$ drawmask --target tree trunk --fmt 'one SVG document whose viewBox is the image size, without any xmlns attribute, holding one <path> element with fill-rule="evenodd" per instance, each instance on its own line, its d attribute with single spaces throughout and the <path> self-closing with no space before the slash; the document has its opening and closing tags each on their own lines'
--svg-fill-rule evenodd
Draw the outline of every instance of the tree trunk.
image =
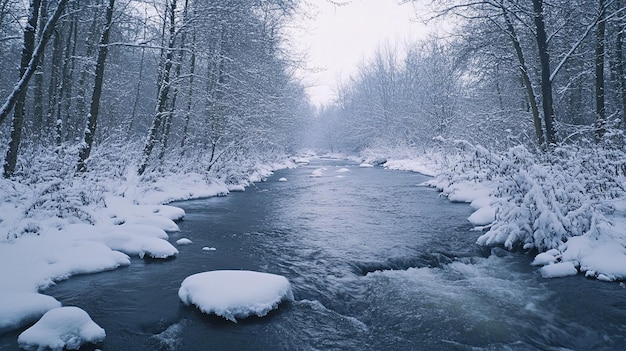
<svg viewBox="0 0 626 351">
<path fill-rule="evenodd" d="M 186 147 L 188 136 L 188 132 L 191 116 L 191 112 L 193 103 L 194 79 L 196 64 L 196 34 L 195 29 L 192 29 L 192 49 L 190 61 L 190 73 L 189 88 L 188 93 L 186 110 L 184 119 L 183 130 L 182 134 L 180 148 L 181 146 L 181 157 L 185 155 Z"/>
<path fill-rule="evenodd" d="M 139 73 L 136 87 L 134 100 L 131 115 L 128 126 L 126 132 L 126 138 L 130 140 L 135 119 L 136 119 L 136 115 L 138 104 L 140 98 L 141 84 L 142 86 L 145 57 L 145 48 L 141 47 L 141 54 L 139 66 Z M 146 30 L 143 33 L 143 40 L 145 43 L 146 37 Z M 144 26 L 146 26 L 147 18 L 144 22 Z"/>
<path fill-rule="evenodd" d="M 556 134 L 554 128 L 554 116 L 553 101 L 551 76 L 550 67 L 550 61 L 547 38 L 543 13 L 543 0 L 533 0 L 534 17 L 534 21 L 536 29 L 536 38 L 541 66 L 541 78 L 542 104 L 546 134 L 546 141 L 549 145 L 556 143 Z"/>
<path fill-rule="evenodd" d="M 84 143 L 79 153 L 79 159 L 77 167 L 77 172 L 85 172 L 87 169 L 85 163 L 91 152 L 96 130 L 103 84 L 105 64 L 108 51 L 109 40 L 112 23 L 115 0 L 110 0 L 106 12 L 106 20 L 105 27 L 100 40 L 95 72 L 95 77 L 94 86 L 88 119 L 87 127 L 84 136 Z"/>
<path fill-rule="evenodd" d="M 527 95 L 529 103 L 531 108 L 533 121 L 538 143 L 540 146 L 544 144 L 543 132 L 535 95 L 531 82 L 520 42 L 514 27 L 506 11 L 503 6 L 503 15 L 506 22 L 508 34 L 511 38 L 519 64 L 520 72 Z"/>
<path fill-rule="evenodd" d="M 176 29 L 175 26 L 175 18 L 176 0 L 172 0 L 170 6 L 170 18 L 169 41 L 164 64 L 164 68 L 160 79 L 161 83 L 159 87 L 159 91 L 155 116 L 149 130 L 141 156 L 138 169 L 138 174 L 142 175 L 147 168 L 150 156 L 158 140 L 157 135 L 162 126 L 165 117 L 167 113 L 167 103 L 170 87 L 170 75 L 174 50 Z"/>
<path fill-rule="evenodd" d="M 48 92 L 48 100 L 46 117 L 45 122 L 45 134 L 51 135 L 56 130 L 58 105 L 60 100 L 59 94 L 60 76 L 60 65 L 63 55 L 62 34 L 58 27 L 54 36 L 52 48 L 52 57 L 50 69 L 50 78 Z M 56 134 L 54 139 L 57 138 Z"/>
<path fill-rule="evenodd" d="M 174 77 L 175 77 L 172 92 L 172 97 L 169 106 L 169 112 L 166 117 L 161 142 L 161 149 L 158 156 L 159 161 L 163 161 L 168 146 L 170 133 L 174 115 L 175 115 L 176 103 L 179 91 L 180 78 L 182 67 L 182 63 L 184 59 L 184 47 L 186 43 L 186 38 L 187 30 L 182 30 L 179 46 L 178 56 L 176 61 Z M 189 0 L 185 0 L 183 11 L 183 27 L 189 19 L 188 12 Z"/>
<path fill-rule="evenodd" d="M 44 121 L 43 114 L 44 76 L 43 63 L 44 59 L 43 56 L 34 77 L 33 122 L 33 132 L 35 140 L 39 142 L 39 139 L 44 135 L 43 128 Z M 41 0 L 41 6 L 40 4 L 41 12 L 39 18 L 39 28 L 43 28 L 47 19 L 47 0 Z M 39 31 L 38 38 L 40 41 L 44 31 Z"/>
<path fill-rule="evenodd" d="M 98 14 L 95 13 L 92 20 L 86 42 L 85 60 L 82 66 L 80 77 L 78 83 L 78 88 L 76 102 L 76 114 L 81 118 L 87 114 L 86 106 L 87 84 L 87 80 L 89 76 L 90 68 L 91 57 L 93 53 L 94 47 L 93 43 L 95 42 L 96 34 L 96 30 L 98 22 Z"/>
<path fill-rule="evenodd" d="M 20 89 L 17 95 L 11 129 L 9 147 L 6 156 L 4 166 L 4 177 L 8 178 L 12 176 L 15 170 L 25 112 L 25 100 L 27 87 Z M 39 0 L 32 0 L 30 4 L 28 20 L 27 24 L 24 29 L 24 35 L 23 46 L 20 69 L 20 78 L 24 78 L 34 53 L 35 45 L 35 35 L 37 30 L 39 13 L 41 4 Z"/>
<path fill-rule="evenodd" d="M 37 25 L 38 10 L 40 4 L 40 0 L 33 0 L 31 3 L 31 9 L 28 24 L 24 32 L 24 48 L 22 56 L 20 79 L 7 99 L 0 110 L 0 126 L 14 106 L 16 112 L 14 115 L 10 141 L 4 165 L 4 176 L 8 178 L 12 176 L 16 167 L 24 115 L 24 107 L 25 95 L 28 84 L 36 69 L 45 49 L 46 44 L 50 38 L 57 22 L 64 10 L 68 0 L 60 0 L 54 13 L 43 30 L 42 38 L 33 51 L 35 32 Z"/>
<path fill-rule="evenodd" d="M 604 73 L 605 49 L 605 29 L 606 25 L 605 16 L 605 0 L 599 0 L 599 9 L 600 13 L 598 23 L 596 30 L 595 57 L 595 90 L 596 112 L 596 121 L 595 125 L 596 131 L 596 139 L 597 141 L 601 140 L 605 133 L 606 129 L 605 89 Z"/>
<path fill-rule="evenodd" d="M 78 16 L 76 12 L 78 4 L 74 3 L 74 7 L 72 10 L 72 17 L 70 21 L 69 35 L 65 52 L 62 79 L 62 100 L 63 104 L 62 109 L 64 113 L 64 117 L 58 116 L 64 121 L 65 129 L 65 136 L 62 135 L 62 130 L 57 130 L 57 135 L 62 139 L 57 141 L 59 145 L 64 138 L 67 140 L 70 139 L 70 126 L 73 126 L 72 119 L 73 115 L 71 109 L 73 79 L 74 75 L 74 59 L 76 56 L 77 41 Z"/>
<path fill-rule="evenodd" d="M 616 50 L 616 69 L 618 78 L 619 96 L 621 98 L 622 120 L 622 126 L 625 131 L 626 129 L 626 81 L 624 65 L 624 54 L 623 45 L 625 25 L 624 24 L 624 14 L 625 10 L 623 8 L 624 4 L 623 0 L 617 0 L 616 3 L 619 11 L 621 11 L 621 15 L 617 20 L 617 30 L 615 50 Z"/>
</svg>

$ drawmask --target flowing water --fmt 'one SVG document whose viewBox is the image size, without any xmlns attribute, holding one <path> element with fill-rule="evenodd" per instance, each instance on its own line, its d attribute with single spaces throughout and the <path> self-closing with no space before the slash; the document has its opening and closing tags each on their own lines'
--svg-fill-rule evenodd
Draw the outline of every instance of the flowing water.
<svg viewBox="0 0 626 351">
<path fill-rule="evenodd" d="M 180 224 L 181 232 L 171 234 L 172 242 L 181 237 L 191 238 L 194 244 L 179 247 L 180 253 L 176 259 L 164 261 L 134 259 L 131 266 L 113 271 L 71 278 L 46 291 L 64 304 L 82 307 L 108 332 L 105 342 L 97 347 L 103 350 L 510 350 L 617 350 L 626 348 L 626 290 L 623 284 L 598 282 L 579 277 L 546 280 L 540 277 L 527 255 L 479 247 L 474 244 L 479 233 L 472 231 L 466 219 L 472 212 L 468 205 L 451 203 L 430 188 L 418 185 L 429 178 L 414 173 L 390 171 L 379 168 L 362 168 L 344 161 L 319 160 L 310 165 L 282 171 L 243 192 L 221 197 L 176 203 L 188 213 Z M 245 319 L 236 324 L 219 317 L 206 315 L 178 300 L 177 291 L 183 279 L 191 274 L 215 269 L 246 269 L 285 275 L 293 285 L 295 301 L 283 303 L 266 317 Z M 0 349 L 16 349 L 17 332 L 0 337 Z M 310 176 L 318 168 L 325 168 L 320 178 Z M 204 246 L 215 247 L 216 251 L 202 251 Z M 288 182 L 278 182 L 279 177 L 288 177 Z"/>
</svg>

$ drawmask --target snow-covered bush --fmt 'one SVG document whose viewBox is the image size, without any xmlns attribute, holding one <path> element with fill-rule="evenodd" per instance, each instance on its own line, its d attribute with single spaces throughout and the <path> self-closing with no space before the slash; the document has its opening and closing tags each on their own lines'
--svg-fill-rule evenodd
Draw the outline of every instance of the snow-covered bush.
<svg viewBox="0 0 626 351">
<path fill-rule="evenodd" d="M 484 245 L 503 245 L 509 249 L 520 248 L 542 252 L 561 247 L 570 237 L 585 235 L 596 237 L 604 235 L 606 226 L 610 224 L 611 207 L 607 201 L 624 197 L 624 174 L 626 163 L 624 152 L 618 149 L 594 145 L 586 147 L 574 146 L 558 147 L 546 153 L 532 152 L 520 145 L 502 153 L 491 152 L 479 146 L 473 146 L 466 143 L 456 142 L 465 155 L 455 167 L 439 176 L 435 183 L 445 192 L 462 184 L 484 184 L 491 190 L 491 206 L 496 209 L 495 222 L 483 228 L 488 230 L 478 238 L 478 243 Z"/>
</svg>

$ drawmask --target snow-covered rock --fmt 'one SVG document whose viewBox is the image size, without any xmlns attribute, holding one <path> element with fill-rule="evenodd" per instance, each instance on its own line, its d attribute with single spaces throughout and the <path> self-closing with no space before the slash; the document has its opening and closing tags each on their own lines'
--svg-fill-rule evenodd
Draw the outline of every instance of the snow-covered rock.
<svg viewBox="0 0 626 351">
<path fill-rule="evenodd" d="M 370 168 L 374 167 L 374 165 L 366 163 L 361 163 L 359 166 L 359 167 L 364 168 Z"/>
<path fill-rule="evenodd" d="M 228 190 L 231 192 L 245 192 L 245 185 L 243 184 L 235 184 L 233 185 L 228 185 Z"/>
<path fill-rule="evenodd" d="M 540 270 L 541 274 L 544 278 L 552 278 L 570 276 L 578 274 L 578 271 L 575 266 L 573 262 L 562 262 L 560 263 L 550 264 L 542 267 Z"/>
<path fill-rule="evenodd" d="M 186 238 L 181 238 L 176 241 L 177 246 L 178 245 L 188 245 L 193 243 L 190 239 Z"/>
<path fill-rule="evenodd" d="M 496 213 L 496 209 L 488 205 L 487 206 L 479 208 L 468 217 L 469 222 L 476 226 L 487 225 L 491 223 L 495 220 Z"/>
<path fill-rule="evenodd" d="M 297 164 L 302 165 L 306 165 L 310 163 L 310 159 L 306 157 L 296 157 L 292 160 Z"/>
<path fill-rule="evenodd" d="M 282 182 L 287 182 L 287 178 L 282 177 L 277 181 Z"/>
<path fill-rule="evenodd" d="M 179 297 L 184 304 L 197 306 L 203 312 L 209 314 L 215 314 L 234 322 L 239 318 L 243 318 L 253 315 L 264 316 L 277 307 L 282 300 L 293 300 L 291 285 L 287 279 L 283 276 L 266 273 L 250 271 L 223 270 L 221 271 L 212 271 L 195 274 L 188 277 L 183 281 L 178 292 Z"/>
<path fill-rule="evenodd" d="M 341 168 L 335 171 L 338 173 L 348 173 L 351 171 L 347 168 Z"/>
<path fill-rule="evenodd" d="M 38 319 L 45 313 L 50 310 L 61 306 L 61 303 L 52 297 L 38 293 L 16 292 L 8 292 L 0 291 L 0 331 L 18 328 L 26 323 L 34 321 Z"/>
<path fill-rule="evenodd" d="M 104 329 L 97 325 L 84 310 L 77 307 L 59 307 L 46 312 L 37 323 L 19 335 L 18 340 L 20 347 L 29 350 L 47 350 L 60 351 L 64 349 L 77 350 L 83 345 L 89 343 L 98 343 L 103 341 L 106 335 Z"/>
<path fill-rule="evenodd" d="M 216 251 L 216 248 L 214 247 L 204 247 L 203 246 L 202 251 Z"/>
<path fill-rule="evenodd" d="M 325 170 L 326 172 L 326 168 L 318 168 L 311 173 L 311 177 L 322 177 L 324 172 Z"/>
<path fill-rule="evenodd" d="M 557 262 L 557 258 L 560 254 L 559 250 L 553 249 L 546 252 L 541 253 L 536 256 L 531 264 L 535 266 L 542 266 L 555 263 Z"/>
</svg>

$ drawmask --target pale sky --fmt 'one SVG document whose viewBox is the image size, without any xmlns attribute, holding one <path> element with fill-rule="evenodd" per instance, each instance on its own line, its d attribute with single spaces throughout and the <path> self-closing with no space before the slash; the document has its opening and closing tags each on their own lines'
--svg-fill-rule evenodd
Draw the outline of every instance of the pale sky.
<svg viewBox="0 0 626 351">
<path fill-rule="evenodd" d="M 309 0 L 306 8 L 310 18 L 297 18 L 294 23 L 291 36 L 294 41 L 290 45 L 300 52 L 307 52 L 306 63 L 307 68 L 298 72 L 308 87 L 307 92 L 313 103 L 319 106 L 331 102 L 335 97 L 336 88 L 341 81 L 345 81 L 356 72 L 359 64 L 372 58 L 374 51 L 381 46 L 390 45 L 402 48 L 406 42 L 411 42 L 424 37 L 428 31 L 427 27 L 416 19 L 415 5 L 411 4 L 398 5 L 398 0 L 318 0 Z M 347 3 L 339 6 L 332 3 Z"/>
</svg>

